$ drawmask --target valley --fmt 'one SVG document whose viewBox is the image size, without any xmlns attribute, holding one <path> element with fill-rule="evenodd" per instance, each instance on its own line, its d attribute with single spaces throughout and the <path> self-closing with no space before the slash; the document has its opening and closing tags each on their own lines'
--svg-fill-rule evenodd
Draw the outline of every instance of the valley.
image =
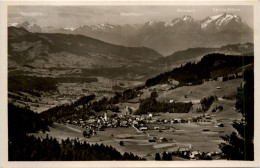
<svg viewBox="0 0 260 168">
<path fill-rule="evenodd" d="M 8 142 L 10 160 L 56 161 L 141 160 L 228 160 L 243 159 L 243 143 L 249 145 L 247 153 L 253 152 L 254 108 L 254 55 L 253 30 L 239 15 L 223 13 L 197 20 L 190 16 L 174 17 L 169 21 L 148 21 L 141 24 L 125 24 L 117 25 L 108 23 L 82 25 L 76 28 L 41 26 L 27 22 L 9 23 L 8 32 Z M 241 43 L 241 33 L 244 39 Z M 247 137 L 246 143 L 243 137 Z"/>
<path fill-rule="evenodd" d="M 211 95 L 216 95 L 220 98 L 210 106 L 212 107 L 205 113 L 199 113 L 195 111 L 198 104 L 194 103 L 189 113 L 156 113 L 150 119 L 148 115 L 135 116 L 133 115 L 128 116 L 126 108 L 127 107 L 134 109 L 138 108 L 138 103 L 120 103 L 119 108 L 120 113 L 108 112 L 108 118 L 115 114 L 122 117 L 120 120 L 124 120 L 125 117 L 136 118 L 141 117 L 148 129 L 140 131 L 132 126 L 112 128 L 108 126 L 105 130 L 100 131 L 96 130 L 96 135 L 94 135 L 89 138 L 85 138 L 82 133 L 85 129 L 76 124 L 62 123 L 56 123 L 50 128 L 50 132 L 31 134 L 37 137 L 44 137 L 48 134 L 49 136 L 57 138 L 60 141 L 68 137 L 72 139 L 77 138 L 81 141 L 86 141 L 91 144 L 99 143 L 100 144 L 110 145 L 121 152 L 127 151 L 149 160 L 153 160 L 156 153 L 161 153 L 165 151 L 171 152 L 176 151 L 180 148 L 188 148 L 192 147 L 195 151 L 209 153 L 220 152 L 218 145 L 221 141 L 220 137 L 231 133 L 233 130 L 232 124 L 234 120 L 240 120 L 242 116 L 235 108 L 235 100 L 229 100 L 221 98 L 225 95 L 234 94 L 242 81 L 239 78 L 225 82 L 220 82 L 212 81 L 199 86 L 187 86 L 172 90 L 165 95 L 163 92 L 158 92 L 158 100 L 163 101 L 167 101 L 171 99 L 178 99 L 175 101 L 190 101 Z M 195 122 L 191 120 L 195 117 L 204 116 L 202 115 L 210 116 L 210 119 L 205 119 L 200 122 Z M 224 107 L 222 111 L 212 112 L 213 107 L 220 106 Z M 229 91 L 228 92 L 218 91 L 216 85 Z M 180 119 L 184 123 L 174 123 L 174 119 Z M 154 87 L 159 90 L 165 85 L 159 85 Z M 205 92 L 200 91 L 201 88 L 205 88 L 208 84 L 209 89 L 205 89 Z M 164 142 L 159 141 L 161 137 L 167 138 Z M 149 142 L 154 136 L 158 140 Z M 103 116 L 104 112 L 100 112 L 96 115 Z M 125 142 L 123 146 L 118 143 L 121 141 Z M 145 94 L 145 90 L 141 98 L 150 94 Z M 189 95 L 186 100 L 182 95 Z M 218 126 L 219 123 L 223 123 L 223 127 Z M 189 94 L 193 91 L 194 95 Z M 178 93 L 181 89 L 182 93 Z M 190 122 L 186 121 L 190 118 Z"/>
</svg>

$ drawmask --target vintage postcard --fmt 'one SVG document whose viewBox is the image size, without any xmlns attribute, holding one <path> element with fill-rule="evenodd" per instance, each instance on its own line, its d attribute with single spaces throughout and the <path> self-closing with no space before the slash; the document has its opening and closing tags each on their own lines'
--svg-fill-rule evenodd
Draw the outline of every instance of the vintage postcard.
<svg viewBox="0 0 260 168">
<path fill-rule="evenodd" d="M 117 2 L 107 1 L 62 2 L 52 1 L 20 1 L 14 2 L 2 1 L 1 6 L 1 149 L 1 168 L 16 167 L 187 167 L 191 166 L 202 167 L 259 167 L 259 126 L 257 76 L 258 69 L 259 23 L 259 2 L 253 1 L 200 1 L 170 1 L 166 2 L 152 1 Z"/>
</svg>

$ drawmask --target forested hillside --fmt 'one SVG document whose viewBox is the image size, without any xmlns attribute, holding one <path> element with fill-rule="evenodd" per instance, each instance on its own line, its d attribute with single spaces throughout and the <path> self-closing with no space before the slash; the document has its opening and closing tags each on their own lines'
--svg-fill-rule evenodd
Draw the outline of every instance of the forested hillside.
<svg viewBox="0 0 260 168">
<path fill-rule="evenodd" d="M 37 138 L 33 136 L 28 136 L 27 133 L 34 133 L 40 131 L 44 132 L 49 130 L 48 128 L 52 123 L 47 120 L 42 120 L 40 115 L 31 111 L 27 109 L 17 107 L 11 104 L 8 104 L 8 157 L 9 161 L 71 161 L 76 160 L 80 161 L 95 160 L 141 160 L 143 159 L 131 153 L 124 153 L 123 155 L 115 149 L 110 146 L 98 145 L 99 144 L 91 145 L 84 142 L 80 142 L 75 139 L 68 139 L 64 140 L 60 143 L 54 138 L 50 137 L 42 138 Z M 92 98 L 92 97 L 83 98 L 76 102 L 75 101 L 75 105 L 79 104 L 81 100 L 82 101 L 86 101 Z"/>
<path fill-rule="evenodd" d="M 208 54 L 201 59 L 198 63 L 195 63 L 189 62 L 184 65 L 182 65 L 178 68 L 172 69 L 174 70 L 170 71 L 160 74 L 153 78 L 148 79 L 145 84 L 148 87 L 164 83 L 168 83 L 170 79 L 173 79 L 178 81 L 182 84 L 189 83 L 195 84 L 199 84 L 203 82 L 203 80 L 204 80 L 220 76 L 224 76 L 229 74 L 231 73 L 238 72 L 242 71 L 242 67 L 246 65 L 250 64 L 254 62 L 254 60 L 253 56 L 234 56 L 222 54 L 214 53 L 212 54 Z"/>
</svg>

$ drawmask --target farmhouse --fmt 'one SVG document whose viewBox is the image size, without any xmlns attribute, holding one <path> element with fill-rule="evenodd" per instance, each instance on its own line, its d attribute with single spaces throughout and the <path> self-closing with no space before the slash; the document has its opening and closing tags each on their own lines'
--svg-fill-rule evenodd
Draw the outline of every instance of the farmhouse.
<svg viewBox="0 0 260 168">
<path fill-rule="evenodd" d="M 154 130 L 159 130 L 161 128 L 157 126 L 156 127 L 155 125 Z"/>
<path fill-rule="evenodd" d="M 159 142 L 167 142 L 167 139 L 164 137 L 160 137 L 159 140 Z"/>
<path fill-rule="evenodd" d="M 222 123 L 217 123 L 216 122 L 215 127 L 224 127 L 224 124 Z"/>
<path fill-rule="evenodd" d="M 126 121 L 121 121 L 120 124 L 121 127 L 127 127 L 128 126 L 128 122 Z"/>
<path fill-rule="evenodd" d="M 169 103 L 171 103 L 175 102 L 175 100 L 170 100 Z"/>
<path fill-rule="evenodd" d="M 196 157 L 201 154 L 197 151 L 193 151 L 191 152 L 190 152 L 189 156 L 191 160 L 196 160 Z"/>
<path fill-rule="evenodd" d="M 212 116 L 209 115 L 205 116 L 205 119 L 211 119 L 211 117 Z"/>
<path fill-rule="evenodd" d="M 150 142 L 156 142 L 157 138 L 155 137 L 151 138 L 147 141 Z"/>
<path fill-rule="evenodd" d="M 181 119 L 176 119 L 178 118 L 174 119 L 174 123 L 181 123 Z"/>
<path fill-rule="evenodd" d="M 142 131 L 144 130 L 148 130 L 148 127 L 144 126 L 142 127 L 140 127 L 139 130 Z"/>
<path fill-rule="evenodd" d="M 184 156 L 189 156 L 191 152 L 191 148 L 184 147 L 180 147 L 177 152 L 178 153 Z"/>
</svg>

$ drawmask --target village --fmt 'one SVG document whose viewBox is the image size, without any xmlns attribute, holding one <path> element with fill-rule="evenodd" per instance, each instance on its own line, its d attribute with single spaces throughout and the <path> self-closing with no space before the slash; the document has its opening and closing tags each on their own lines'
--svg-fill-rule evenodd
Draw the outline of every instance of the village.
<svg viewBox="0 0 260 168">
<path fill-rule="evenodd" d="M 169 133 L 174 134 L 176 131 L 176 135 L 181 130 L 177 127 L 183 124 L 191 124 L 197 123 L 206 124 L 210 124 L 214 127 L 224 127 L 224 124 L 216 120 L 212 119 L 211 115 L 205 115 L 205 114 L 194 116 L 190 118 L 174 118 L 164 119 L 151 113 L 144 115 L 133 115 L 130 107 L 126 106 L 125 109 L 126 113 L 122 115 L 110 115 L 109 117 L 107 111 L 102 115 L 98 117 L 94 116 L 91 116 L 86 120 L 81 119 L 77 120 L 67 120 L 64 124 L 72 125 L 83 128 L 82 135 L 83 133 L 84 138 L 90 139 L 99 136 L 99 132 L 106 132 L 106 129 L 111 129 L 124 128 L 133 128 L 138 133 L 144 135 L 143 139 L 152 144 L 165 144 L 169 143 L 170 147 L 174 141 L 169 135 L 163 137 L 163 133 Z M 201 152 L 193 148 L 191 143 L 190 145 L 177 145 L 174 150 L 167 150 L 167 152 L 179 157 L 188 159 L 193 160 L 199 159 L 202 157 L 209 159 L 218 159 L 219 155 L 218 151 L 205 152 Z M 137 137 L 130 137 L 119 138 L 120 140 L 119 144 L 122 146 L 125 139 L 134 139 Z M 212 131 L 208 128 L 204 128 L 201 132 L 206 133 Z M 111 134 L 111 138 L 115 138 L 115 135 Z"/>
<path fill-rule="evenodd" d="M 186 159 L 190 160 L 213 159 L 221 159 L 220 152 L 218 145 L 221 142 L 219 137 L 231 133 L 233 121 L 241 118 L 234 109 L 234 100 L 223 99 L 223 97 L 231 95 L 236 92 L 237 87 L 241 87 L 241 79 L 232 78 L 235 76 L 230 74 L 223 82 L 223 76 L 212 80 L 206 81 L 201 85 L 195 85 L 189 84 L 186 86 L 176 87 L 179 82 L 173 81 L 168 84 L 164 84 L 142 89 L 142 93 L 135 98 L 131 99 L 126 102 L 117 104 L 119 108 L 119 112 L 114 112 L 109 110 L 105 110 L 98 112 L 93 111 L 91 116 L 81 118 L 76 116 L 56 121 L 55 127 L 48 133 L 54 137 L 65 136 L 64 129 L 71 128 L 78 130 L 74 133 L 70 133 L 72 138 L 76 138 L 83 142 L 94 143 L 101 143 L 115 147 L 121 152 L 130 151 L 149 160 L 154 160 L 155 153 L 161 153 L 166 152 L 172 156 L 173 160 L 179 160 Z M 48 93 L 44 96 L 32 98 L 32 102 L 28 102 L 31 109 L 35 108 L 30 104 L 40 104 L 40 102 L 45 102 L 46 109 L 52 107 L 58 104 L 69 104 L 80 97 L 85 95 L 91 91 L 97 93 L 93 90 L 94 84 L 88 84 L 89 91 L 84 93 L 81 88 L 86 89 L 85 84 L 63 83 L 59 88 L 59 93 Z M 187 103 L 192 102 L 192 107 L 188 113 L 176 113 L 162 112 L 158 113 L 150 112 L 138 115 L 135 113 L 140 104 L 140 99 L 145 99 L 155 90 L 158 94 L 157 100 L 162 102 L 173 103 L 180 102 Z M 203 112 L 201 106 L 201 99 L 211 95 L 216 95 L 216 100 L 206 112 Z M 83 109 L 83 105 L 74 108 L 78 111 Z M 96 94 L 98 99 L 106 94 Z M 45 134 L 37 134 L 33 136 L 43 136 Z M 107 93 L 108 98 L 112 93 Z M 142 150 L 138 148 L 141 144 Z M 67 97 L 71 98 L 68 101 Z"/>
</svg>

